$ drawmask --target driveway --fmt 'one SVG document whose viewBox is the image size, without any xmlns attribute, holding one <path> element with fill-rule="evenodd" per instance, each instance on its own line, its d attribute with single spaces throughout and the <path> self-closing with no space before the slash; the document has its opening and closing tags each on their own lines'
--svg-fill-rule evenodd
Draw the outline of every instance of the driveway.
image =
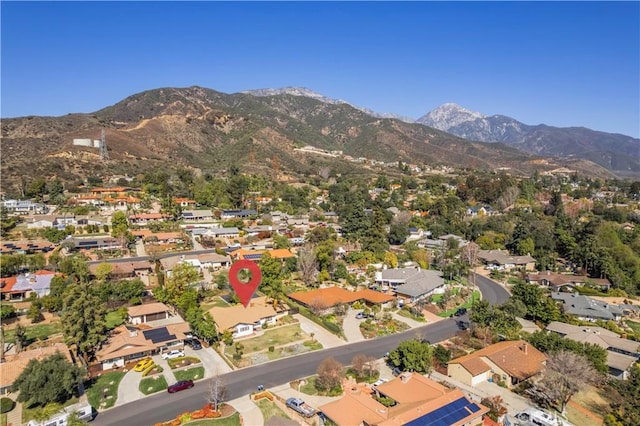
<svg viewBox="0 0 640 426">
<path fill-rule="evenodd" d="M 217 375 L 221 375 L 232 371 L 232 369 L 213 348 L 208 348 L 204 347 L 201 349 L 196 351 L 187 346 L 184 350 L 186 356 L 193 356 L 200 359 L 205 370 L 205 378 L 213 377 Z"/>
<path fill-rule="evenodd" d="M 305 333 L 309 334 L 314 333 L 314 339 L 318 341 L 322 345 L 324 349 L 336 347 L 344 345 L 346 342 L 339 337 L 330 332 L 323 327 L 308 319 L 300 314 L 295 314 L 292 316 L 298 320 L 301 328 Z"/>
<path fill-rule="evenodd" d="M 365 340 L 360 330 L 360 324 L 363 319 L 357 319 L 356 314 L 361 310 L 355 310 L 350 308 L 347 313 L 343 321 L 343 329 L 346 339 L 350 343 Z"/>
<path fill-rule="evenodd" d="M 139 391 L 139 385 L 142 378 L 142 373 L 131 370 L 125 374 L 120 383 L 118 389 L 118 394 L 116 402 L 114 406 L 119 406 L 146 397 L 143 393 Z M 94 407 L 98 409 L 100 407 Z"/>
<path fill-rule="evenodd" d="M 172 385 L 177 381 L 173 372 L 167 361 L 162 358 L 161 354 L 152 356 L 152 358 L 157 365 L 162 366 L 163 370 L 162 374 L 164 375 L 168 385 Z"/>
</svg>

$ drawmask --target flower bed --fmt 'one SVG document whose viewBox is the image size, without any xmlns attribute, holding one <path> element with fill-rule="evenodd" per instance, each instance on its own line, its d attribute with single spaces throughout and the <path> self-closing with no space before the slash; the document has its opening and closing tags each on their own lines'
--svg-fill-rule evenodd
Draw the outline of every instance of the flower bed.
<svg viewBox="0 0 640 426">
<path fill-rule="evenodd" d="M 201 359 L 194 357 L 180 357 L 178 358 L 172 359 L 168 359 L 167 362 L 171 368 L 172 369 L 189 366 L 189 365 L 201 363 Z"/>
</svg>

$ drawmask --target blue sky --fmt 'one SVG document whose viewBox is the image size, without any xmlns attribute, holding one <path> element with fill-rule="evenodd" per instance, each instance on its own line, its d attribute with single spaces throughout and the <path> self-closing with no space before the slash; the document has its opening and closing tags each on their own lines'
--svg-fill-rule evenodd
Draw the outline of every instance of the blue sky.
<svg viewBox="0 0 640 426">
<path fill-rule="evenodd" d="M 72 112 L 91 112 L 115 103 L 134 93 L 161 87 L 202 86 L 228 93 L 257 88 L 301 86 L 381 112 L 391 112 L 416 118 L 448 101 L 485 114 L 507 114 L 525 123 L 585 127 L 640 137 L 640 2 L 401 2 L 321 2 L 13 2 L 1 1 L 1 116 L 62 115 Z"/>
</svg>

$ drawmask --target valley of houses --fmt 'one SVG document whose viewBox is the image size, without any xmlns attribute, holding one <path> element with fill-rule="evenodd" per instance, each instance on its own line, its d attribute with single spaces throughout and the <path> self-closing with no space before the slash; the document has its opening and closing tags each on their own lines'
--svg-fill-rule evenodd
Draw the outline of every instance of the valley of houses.
<svg viewBox="0 0 640 426">
<path fill-rule="evenodd" d="M 19 215 L 25 230 L 52 228 L 62 230 L 71 225 L 77 233 L 56 244 L 40 239 L 1 240 L 2 255 L 43 253 L 48 256 L 55 251 L 65 254 L 84 253 L 90 261 L 89 270 L 93 275 L 102 261 L 109 261 L 112 266 L 110 277 L 114 279 L 141 278 L 153 292 L 151 277 L 160 272 L 169 277 L 177 264 L 189 263 L 210 279 L 211 273 L 229 268 L 234 261 L 246 259 L 257 261 L 266 253 L 283 261 L 296 257 L 297 250 L 304 245 L 306 233 L 317 227 L 331 227 L 340 235 L 339 217 L 333 212 L 320 212 L 321 220 L 312 221 L 309 215 L 291 215 L 270 210 L 267 223 L 262 223 L 261 207 L 271 202 L 272 197 L 256 195 L 253 199 L 255 208 L 233 209 L 201 209 L 193 199 L 174 198 L 174 203 L 180 207 L 180 217 L 174 218 L 158 209 L 142 211 L 140 190 L 126 187 L 93 188 L 70 198 L 71 206 L 90 206 L 91 214 L 58 213 L 45 204 L 24 200 L 2 200 L 2 207 L 11 215 Z M 447 424 L 474 425 L 483 422 L 488 409 L 472 400 L 460 389 L 452 390 L 419 374 L 403 373 L 393 380 L 375 387 L 374 392 L 398 402 L 393 408 L 386 407 L 361 391 L 346 391 L 342 398 L 319 408 L 328 419 L 339 425 L 366 424 L 410 424 L 418 419 L 437 419 L 444 413 L 450 416 Z M 189 325 L 170 306 L 154 301 L 129 307 L 126 323 L 114 329 L 96 354 L 94 370 L 111 370 L 144 357 L 182 348 L 191 335 Z M 359 302 L 367 306 L 387 307 L 412 304 L 446 290 L 448 284 L 440 271 L 422 269 L 412 262 L 396 268 L 372 265 L 376 272 L 366 288 L 355 291 L 334 285 L 287 294 L 290 299 L 303 306 L 311 307 L 321 301 L 323 309 Z M 624 318 L 640 316 L 640 306 L 631 304 L 614 305 L 571 292 L 572 288 L 588 284 L 607 291 L 611 284 L 607 279 L 594 279 L 567 273 L 535 272 L 535 259 L 530 256 L 515 256 L 503 250 L 479 250 L 478 260 L 486 271 L 526 271 L 526 281 L 552 289 L 551 297 L 561 305 L 564 312 L 586 321 L 606 320 L 619 321 Z M 540 373 L 544 367 L 546 356 L 522 340 L 498 343 L 449 362 L 447 375 L 469 386 L 496 378 L 509 388 Z M 589 327 L 553 322 L 545 328 L 567 339 L 595 344 L 607 350 L 610 376 L 625 380 L 633 364 L 640 359 L 640 344 L 597 326 Z M 234 339 L 246 338 L 290 313 L 287 304 L 274 304 L 266 297 L 255 297 L 248 306 L 212 307 L 209 311 L 221 332 L 230 331 Z M 37 298 L 49 294 L 51 280 L 57 272 L 43 269 L 0 279 L 1 300 L 26 311 L 25 301 L 34 293 Z M 16 353 L 8 352 L 0 366 L 0 393 L 6 394 L 31 359 L 40 359 L 59 350 L 71 360 L 69 349 L 62 342 Z M 452 238 L 461 247 L 468 243 L 461 236 L 449 235 L 434 237 L 427 229 L 410 228 L 407 240 L 416 242 L 418 247 L 433 251 L 443 250 Z M 126 213 L 130 232 L 136 239 L 135 249 L 126 250 L 122 241 L 101 230 L 110 226 L 113 214 L 119 211 Z M 490 206 L 474 205 L 466 210 L 469 217 L 499 215 Z M 177 220 L 179 229 L 171 232 L 153 231 L 148 225 Z M 339 257 L 358 250 L 358 245 L 342 243 L 334 255 Z M 291 248 L 274 248 L 273 237 L 276 233 L 289 239 Z M 349 265 L 349 272 L 364 276 L 368 268 Z M 84 235 L 80 230 L 89 225 L 101 232 Z M 315 200 L 318 205 L 327 198 L 326 192 L 320 192 Z M 161 270 L 146 256 L 153 253 L 157 256 Z M 224 222 L 233 221 L 239 226 L 223 226 Z M 115 259 L 103 254 L 119 252 Z M 374 198 L 379 189 L 373 188 L 370 194 Z M 422 215 L 426 212 L 411 211 L 411 215 Z M 201 248 L 204 241 L 213 243 Z"/>
</svg>

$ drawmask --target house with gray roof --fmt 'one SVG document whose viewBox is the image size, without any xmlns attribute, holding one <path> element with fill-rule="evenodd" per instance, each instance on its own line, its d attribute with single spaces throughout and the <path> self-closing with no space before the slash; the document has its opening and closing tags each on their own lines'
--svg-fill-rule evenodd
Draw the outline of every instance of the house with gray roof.
<svg viewBox="0 0 640 426">
<path fill-rule="evenodd" d="M 508 271 L 517 268 L 523 268 L 528 271 L 531 271 L 535 269 L 535 259 L 529 255 L 523 256 L 519 256 L 511 255 L 507 250 L 478 250 L 478 259 L 484 263 L 487 269 L 491 269 L 504 270 Z"/>
<path fill-rule="evenodd" d="M 212 221 L 216 219 L 211 209 L 199 209 L 197 210 L 182 210 L 182 219 L 186 221 Z"/>
<path fill-rule="evenodd" d="M 231 238 L 235 238 L 239 237 L 240 232 L 237 227 L 221 227 L 219 228 L 212 228 L 205 231 L 202 235 L 203 237 L 210 238 L 218 238 L 222 237 Z"/>
<path fill-rule="evenodd" d="M 618 334 L 606 329 L 600 327 L 586 326 L 579 326 L 553 321 L 546 328 L 548 331 L 556 333 L 563 337 L 583 344 L 587 343 L 596 345 L 607 350 L 607 365 L 609 369 L 609 374 L 614 377 L 623 380 L 627 379 L 630 368 L 640 359 L 640 342 L 630 340 L 621 338 Z"/>
<path fill-rule="evenodd" d="M 582 320 L 594 322 L 597 320 L 602 320 L 606 321 L 610 320 L 619 321 L 622 317 L 624 313 L 618 306 L 609 304 L 605 302 L 597 300 L 575 293 L 552 292 L 551 295 L 552 299 L 562 303 L 561 308 L 566 313 L 577 317 Z"/>
<path fill-rule="evenodd" d="M 391 289 L 399 299 L 404 299 L 408 303 L 412 303 L 434 294 L 440 293 L 444 292 L 444 279 L 439 271 L 431 270 L 426 270 L 419 268 L 399 268 L 395 269 L 385 269 L 376 273 L 375 283 L 385 289 Z"/>
</svg>

